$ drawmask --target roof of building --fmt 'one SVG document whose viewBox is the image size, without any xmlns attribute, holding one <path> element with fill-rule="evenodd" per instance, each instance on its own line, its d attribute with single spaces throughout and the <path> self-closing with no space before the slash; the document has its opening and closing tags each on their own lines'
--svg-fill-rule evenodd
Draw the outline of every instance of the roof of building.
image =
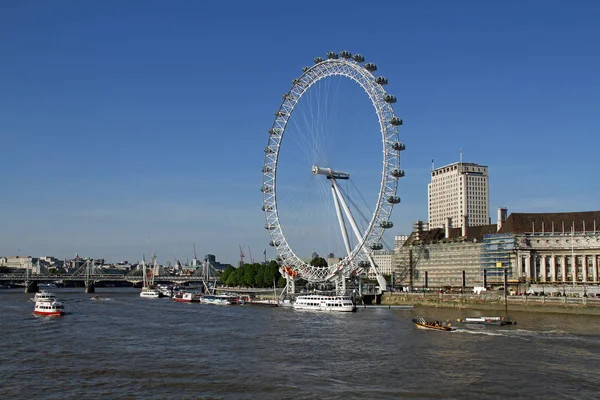
<svg viewBox="0 0 600 400">
<path fill-rule="evenodd" d="M 458 162 L 454 162 L 450 164 L 445 165 L 435 168 L 434 171 L 438 171 L 439 170 L 457 165 L 470 166 L 482 167 L 486 167 L 487 169 L 487 166 L 485 165 L 469 162 L 464 162 L 460 161 Z"/>
<path fill-rule="evenodd" d="M 467 227 L 465 240 L 469 241 L 475 239 L 479 241 L 483 240 L 484 235 L 489 234 L 499 233 L 503 234 L 510 233 L 522 234 L 527 233 L 539 233 L 543 232 L 548 233 L 569 233 L 574 225 L 574 232 L 600 232 L 600 211 L 584 211 L 580 212 L 548 213 L 512 213 L 508 216 L 507 220 L 503 222 L 501 228 L 497 230 L 497 224 Z M 434 228 L 430 230 L 425 230 L 421 232 L 420 239 L 421 243 L 434 243 L 445 239 L 445 228 Z M 462 237 L 462 228 L 450 228 L 450 239 Z M 412 232 L 408 239 L 404 242 L 403 246 L 409 246 L 417 241 L 417 232 Z"/>
<path fill-rule="evenodd" d="M 498 233 L 525 233 L 540 232 L 569 233 L 574 228 L 574 232 L 580 232 L 587 231 L 592 232 L 596 229 L 600 229 L 600 211 L 584 211 L 580 212 L 548 213 L 511 213 L 505 222 L 502 223 L 502 226 Z"/>
<path fill-rule="evenodd" d="M 462 228 L 451 228 L 449 238 L 445 237 L 445 228 L 432 228 L 434 229 L 422 231 L 420 235 L 420 243 L 433 243 L 441 241 L 445 239 L 457 239 L 462 237 Z M 495 224 L 490 225 L 467 227 L 465 240 L 468 241 L 475 239 L 479 241 L 483 240 L 484 235 L 493 233 L 497 233 L 497 225 Z M 404 242 L 403 246 L 410 246 L 417 242 L 417 232 L 412 232 L 408 239 Z"/>
</svg>

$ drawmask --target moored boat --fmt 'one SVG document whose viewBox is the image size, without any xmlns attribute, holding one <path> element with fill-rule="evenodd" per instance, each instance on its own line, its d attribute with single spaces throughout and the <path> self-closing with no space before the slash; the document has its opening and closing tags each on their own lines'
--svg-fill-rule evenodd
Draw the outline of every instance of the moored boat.
<svg viewBox="0 0 600 400">
<path fill-rule="evenodd" d="M 427 321 L 421 317 L 419 318 L 412 319 L 412 321 L 418 329 L 426 329 L 442 331 L 453 331 L 457 329 L 453 327 L 449 323 L 445 324 L 439 321 Z"/>
<path fill-rule="evenodd" d="M 162 297 L 162 294 L 157 290 L 152 288 L 144 287 L 140 293 L 140 297 L 145 298 L 157 298 Z"/>
<path fill-rule="evenodd" d="M 200 302 L 201 294 L 190 292 L 178 292 L 171 298 L 174 300 L 178 302 Z"/>
<path fill-rule="evenodd" d="M 468 317 L 464 319 L 458 319 L 457 321 L 462 323 L 469 324 L 490 325 L 501 326 L 508 325 L 512 325 L 516 324 L 516 321 L 507 320 L 503 317 L 493 316 L 484 316 L 480 317 Z"/>
<path fill-rule="evenodd" d="M 175 292 L 174 289 L 173 285 L 168 285 L 160 284 L 156 286 L 156 289 L 161 293 L 162 297 L 167 297 L 171 298 L 173 297 Z"/>
<path fill-rule="evenodd" d="M 143 279 L 142 290 L 140 293 L 140 297 L 145 298 L 155 298 L 164 297 L 163 293 L 156 288 L 154 284 L 154 269 L 146 269 L 145 258 L 142 258 L 142 273 Z M 156 260 L 157 259 L 153 258 L 154 263 L 156 268 Z"/>
<path fill-rule="evenodd" d="M 257 306 L 278 307 L 279 303 L 274 299 L 251 299 L 245 301 L 245 304 Z"/>
<path fill-rule="evenodd" d="M 238 304 L 238 297 L 226 295 L 221 295 L 207 294 L 200 297 L 200 302 L 203 304 L 229 305 Z"/>
<path fill-rule="evenodd" d="M 294 309 L 303 310 L 327 311 L 348 312 L 356 311 L 356 307 L 351 298 L 346 296 L 309 295 L 303 295 L 297 297 L 293 305 Z"/>
</svg>

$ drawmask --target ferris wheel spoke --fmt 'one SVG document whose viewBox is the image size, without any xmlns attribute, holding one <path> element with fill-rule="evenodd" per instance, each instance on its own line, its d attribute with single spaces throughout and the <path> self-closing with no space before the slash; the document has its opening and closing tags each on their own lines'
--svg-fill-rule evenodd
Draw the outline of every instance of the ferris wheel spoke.
<svg viewBox="0 0 600 400">
<path fill-rule="evenodd" d="M 346 250 L 346 254 L 351 254 L 351 249 L 347 230 L 345 225 L 341 207 L 340 206 L 340 202 L 337 196 L 336 190 L 333 184 L 331 186 L 332 196 L 335 204 L 336 214 L 338 219 L 341 232 Z"/>
</svg>

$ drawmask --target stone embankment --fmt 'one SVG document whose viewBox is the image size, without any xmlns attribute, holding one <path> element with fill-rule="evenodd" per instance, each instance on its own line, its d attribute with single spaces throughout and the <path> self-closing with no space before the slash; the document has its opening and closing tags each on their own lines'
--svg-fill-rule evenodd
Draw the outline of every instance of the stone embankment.
<svg viewBox="0 0 600 400">
<path fill-rule="evenodd" d="M 426 307 L 468 309 L 493 310 L 503 311 L 505 307 L 504 297 L 500 294 L 492 293 L 477 295 L 463 294 L 407 293 L 387 292 L 382 296 L 381 305 L 413 305 L 417 307 Z M 507 304 L 510 311 L 580 314 L 585 315 L 600 315 L 600 298 L 575 297 L 526 296 L 508 296 Z"/>
</svg>

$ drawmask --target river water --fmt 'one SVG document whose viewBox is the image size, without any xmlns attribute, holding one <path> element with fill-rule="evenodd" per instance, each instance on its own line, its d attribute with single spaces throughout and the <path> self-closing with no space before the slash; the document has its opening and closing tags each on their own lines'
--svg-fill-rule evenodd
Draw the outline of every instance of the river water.
<svg viewBox="0 0 600 400">
<path fill-rule="evenodd" d="M 167 399 L 388 399 L 393 398 L 480 399 L 509 398 L 582 399 L 598 398 L 600 387 L 600 317 L 535 313 L 512 313 L 511 318 L 518 321 L 518 325 L 501 327 L 466 327 L 450 333 L 418 330 L 410 322 L 414 315 L 434 319 L 452 319 L 483 314 L 477 311 L 425 308 L 410 310 L 378 309 L 360 309 L 355 313 L 327 313 L 247 306 L 224 306 L 178 303 L 168 299 L 141 299 L 138 289 L 98 288 L 96 293 L 104 299 L 92 301 L 81 289 L 53 289 L 59 298 L 64 301 L 67 314 L 62 318 L 34 317 L 32 295 L 18 290 L 0 290 L 0 399 Z"/>
</svg>

